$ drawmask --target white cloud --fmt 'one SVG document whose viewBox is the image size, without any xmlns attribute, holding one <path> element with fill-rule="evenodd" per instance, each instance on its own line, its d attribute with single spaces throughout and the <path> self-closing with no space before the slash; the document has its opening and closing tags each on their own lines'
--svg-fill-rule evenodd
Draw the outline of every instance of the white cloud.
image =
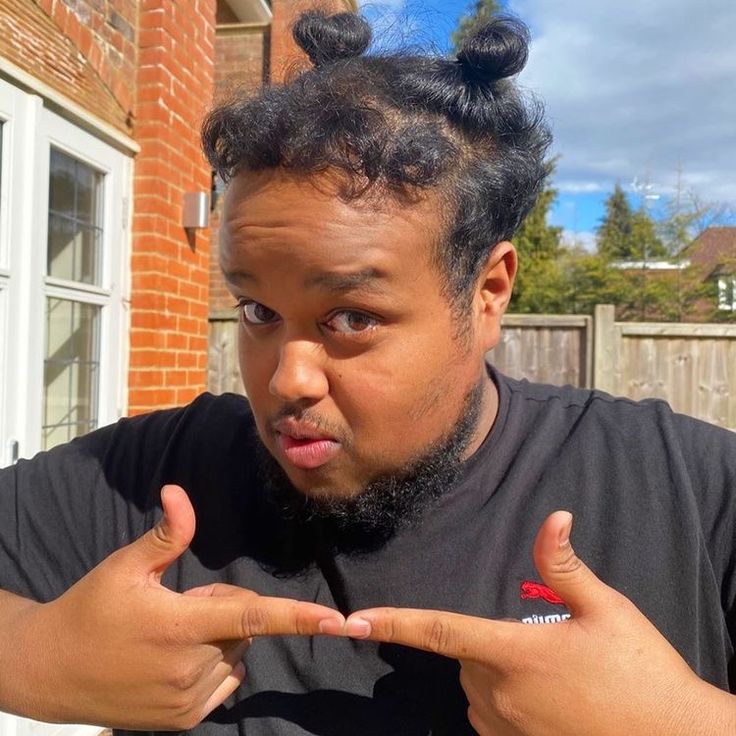
<svg viewBox="0 0 736 736">
<path fill-rule="evenodd" d="M 578 231 L 564 230 L 561 237 L 562 243 L 566 246 L 571 248 L 580 247 L 587 251 L 592 252 L 596 251 L 596 233 L 589 231 Z"/>
<path fill-rule="evenodd" d="M 546 104 L 555 136 L 555 151 L 560 154 L 555 185 L 562 191 L 609 191 L 617 180 L 626 185 L 636 176 L 649 179 L 663 193 L 674 191 L 681 166 L 683 187 L 695 189 L 704 199 L 736 202 L 736 42 L 736 3 L 731 0 L 710 0 L 700 8 L 686 0 L 622 0 L 616 3 L 585 0 L 558 0 L 554 3 L 535 0 L 510 0 L 510 9 L 531 25 L 534 37 L 529 64 L 519 81 L 540 95 Z"/>
<path fill-rule="evenodd" d="M 598 181 L 579 181 L 572 179 L 564 179 L 555 182 L 555 187 L 559 192 L 575 194 L 584 193 L 608 192 L 608 187 L 604 186 L 602 182 Z"/>
</svg>

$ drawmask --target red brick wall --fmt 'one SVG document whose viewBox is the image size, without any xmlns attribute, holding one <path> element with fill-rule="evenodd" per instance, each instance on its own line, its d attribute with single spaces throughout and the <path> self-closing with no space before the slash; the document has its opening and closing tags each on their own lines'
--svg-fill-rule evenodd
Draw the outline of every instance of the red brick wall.
<svg viewBox="0 0 736 736">
<path fill-rule="evenodd" d="M 136 14 L 133 0 L 109 0 L 107 14 L 95 9 L 101 0 L 75 0 L 74 8 L 60 0 L 0 0 L 0 55 L 26 72 L 95 114 L 102 120 L 128 134 L 132 132 L 133 79 L 136 51 L 134 42 Z"/>
<path fill-rule="evenodd" d="M 213 89 L 215 0 L 140 0 L 135 137 L 141 147 L 134 181 L 129 412 L 134 413 L 189 401 L 206 386 L 209 243 L 209 230 L 196 230 L 196 240 L 190 243 L 181 224 L 183 193 L 210 190 L 211 174 L 199 146 L 199 129 L 203 115 L 211 104 Z"/>
</svg>

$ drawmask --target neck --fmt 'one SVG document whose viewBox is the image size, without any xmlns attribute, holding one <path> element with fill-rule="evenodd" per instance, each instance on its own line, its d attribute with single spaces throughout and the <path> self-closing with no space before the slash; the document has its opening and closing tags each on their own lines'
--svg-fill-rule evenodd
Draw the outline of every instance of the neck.
<svg viewBox="0 0 736 736">
<path fill-rule="evenodd" d="M 498 390 L 484 365 L 483 374 L 480 380 L 484 383 L 481 396 L 481 410 L 476 428 L 463 456 L 463 460 L 467 459 L 475 453 L 481 445 L 491 430 L 498 414 L 499 400 Z"/>
</svg>

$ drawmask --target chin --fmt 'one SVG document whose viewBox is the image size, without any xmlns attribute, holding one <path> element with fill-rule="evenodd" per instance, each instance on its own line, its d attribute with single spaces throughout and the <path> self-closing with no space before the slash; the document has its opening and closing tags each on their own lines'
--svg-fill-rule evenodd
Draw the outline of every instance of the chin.
<svg viewBox="0 0 736 736">
<path fill-rule="evenodd" d="M 318 501 L 336 501 L 347 500 L 358 497 L 365 489 L 365 483 L 356 487 L 356 482 L 333 480 L 317 477 L 314 471 L 309 472 L 309 477 L 305 477 L 306 473 L 301 472 L 296 474 L 281 466 L 287 477 L 295 489 L 304 497 Z"/>
</svg>

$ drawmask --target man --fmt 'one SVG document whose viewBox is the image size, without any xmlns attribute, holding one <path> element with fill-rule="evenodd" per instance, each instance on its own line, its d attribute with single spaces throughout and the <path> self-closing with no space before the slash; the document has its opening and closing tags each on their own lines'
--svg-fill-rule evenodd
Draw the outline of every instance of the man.
<svg viewBox="0 0 736 736">
<path fill-rule="evenodd" d="M 187 407 L 123 421 L 3 472 L 0 487 L 0 672 L 0 708 L 42 719 L 102 723 L 124 729 L 260 734 L 727 734 L 736 729 L 732 665 L 736 586 L 733 535 L 736 443 L 730 434 L 675 414 L 659 402 L 639 405 L 592 392 L 530 385 L 505 379 L 484 364 L 484 356 L 496 343 L 517 267 L 511 237 L 541 188 L 548 135 L 535 108 L 525 105 L 510 80 L 526 60 L 526 31 L 515 21 L 499 19 L 471 35 L 457 60 L 409 56 L 363 57 L 370 31 L 357 16 L 307 13 L 294 30 L 316 67 L 286 85 L 213 111 L 203 136 L 212 164 L 229 182 L 221 235 L 221 263 L 239 313 L 241 370 L 249 399 L 203 396 Z M 576 516 L 576 547 L 611 588 L 579 560 L 570 545 L 571 514 Z"/>
</svg>

